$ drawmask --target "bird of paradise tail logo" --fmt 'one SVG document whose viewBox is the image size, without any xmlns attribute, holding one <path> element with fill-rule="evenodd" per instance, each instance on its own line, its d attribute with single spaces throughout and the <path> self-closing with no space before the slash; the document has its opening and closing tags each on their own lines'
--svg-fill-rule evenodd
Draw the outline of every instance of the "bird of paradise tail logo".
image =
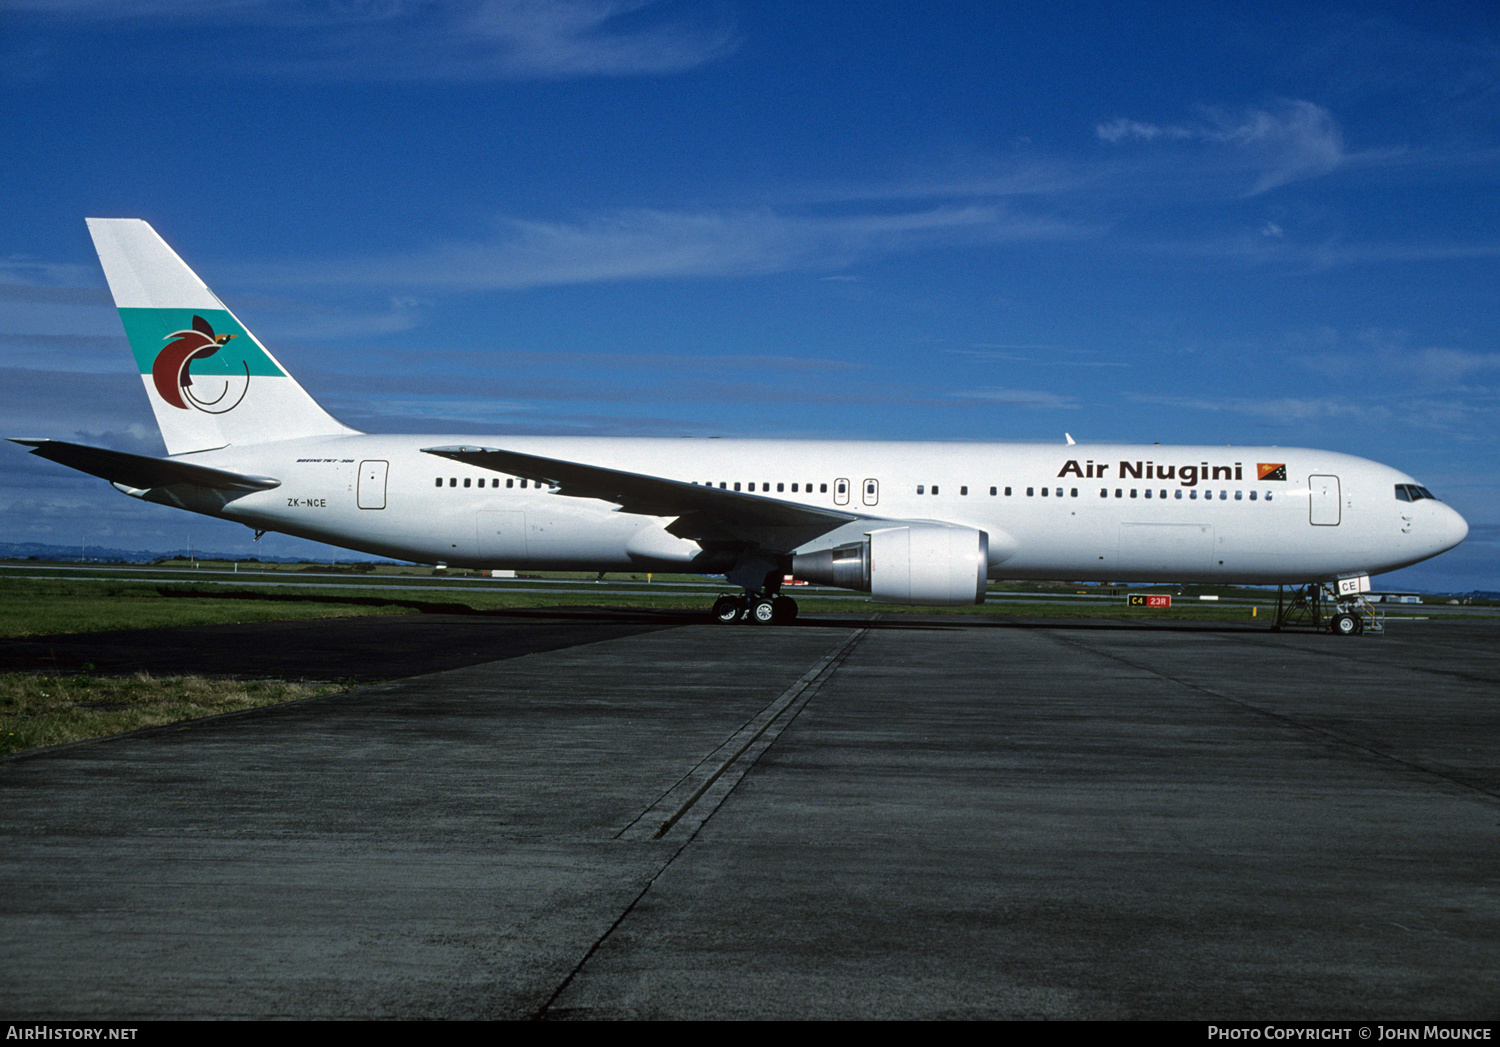
<svg viewBox="0 0 1500 1047">
<path fill-rule="evenodd" d="M 193 409 L 212 414 L 223 414 L 231 411 L 243 401 L 250 385 L 249 363 L 242 360 L 243 374 L 191 374 L 192 363 L 214 356 L 235 334 L 216 334 L 211 324 L 201 316 L 193 315 L 191 328 L 174 332 L 166 336 L 167 345 L 155 356 L 151 370 L 154 385 L 161 398 L 170 405 L 184 410 Z"/>
</svg>

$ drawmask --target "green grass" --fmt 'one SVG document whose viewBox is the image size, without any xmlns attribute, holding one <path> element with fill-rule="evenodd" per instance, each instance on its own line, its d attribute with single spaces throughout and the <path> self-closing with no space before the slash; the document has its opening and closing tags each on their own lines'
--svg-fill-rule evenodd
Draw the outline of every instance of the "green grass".
<svg viewBox="0 0 1500 1047">
<path fill-rule="evenodd" d="M 342 688 L 332 684 L 308 684 L 269 680 L 250 681 L 189 676 L 156 678 L 142 672 L 129 677 L 95 677 L 85 674 L 68 675 L 25 673 L 0 673 L 0 756 L 38 746 L 47 746 L 241 710 L 334 692 Z"/>
<path fill-rule="evenodd" d="M 534 607 L 591 606 L 630 609 L 674 609 L 707 611 L 712 593 L 704 589 L 647 595 L 611 591 L 607 585 L 587 592 L 518 592 L 502 588 L 424 593 L 419 589 L 379 591 L 355 586 L 335 588 L 258 587 L 249 579 L 230 590 L 220 586 L 161 585 L 113 580 L 0 578 L 0 636 L 14 637 L 126 629 L 412 613 L 469 613 Z M 932 608 L 875 604 L 859 596 L 846 599 L 805 599 L 802 612 L 961 614 L 1142 619 L 1252 620 L 1249 607 L 1179 602 L 1166 611 L 1125 607 L 1124 599 L 1103 601 L 1014 602 L 996 599 L 978 607 Z"/>
<path fill-rule="evenodd" d="M 170 558 L 143 565 L 96 565 L 101 570 L 115 569 L 122 572 L 192 571 L 200 575 L 207 573 L 230 575 L 259 573 L 325 575 L 349 575 L 352 580 L 377 582 L 394 578 L 407 579 L 491 579 L 489 572 L 458 568 L 438 568 L 430 566 L 359 561 L 351 564 L 331 564 L 292 562 L 259 562 L 220 560 L 188 560 L 184 558 Z M 606 580 L 612 583 L 631 582 L 645 584 L 648 580 L 658 584 L 702 584 L 705 579 L 701 575 L 634 572 L 609 572 Z M 516 580 L 535 579 L 593 581 L 598 572 L 541 572 L 521 570 L 516 573 Z M 47 562 L 11 561 L 43 569 L 57 569 L 60 565 Z"/>
<path fill-rule="evenodd" d="M 151 584 L 114 581 L 20 579 L 0 577 L 0 636 L 13 637 L 110 630 L 361 615 L 413 613 L 415 609 L 401 606 L 399 600 L 365 602 L 340 601 L 331 590 L 328 600 L 241 600 L 210 591 L 193 592 L 187 596 L 164 595 L 165 589 Z"/>
<path fill-rule="evenodd" d="M 644 574 L 616 575 L 584 591 L 525 591 L 528 580 L 480 580 L 470 572 L 434 572 L 428 568 L 379 565 L 375 570 L 355 569 L 339 587 L 285 585 L 301 573 L 329 573 L 328 565 L 242 565 L 246 570 L 236 575 L 228 562 L 201 561 L 197 568 L 167 563 L 138 567 L 101 565 L 86 573 L 41 563 L 18 564 L 43 577 L 23 577 L 20 572 L 0 571 L 0 637 L 142 628 L 411 613 L 478 613 L 516 608 L 590 606 L 630 609 L 708 610 L 714 590 L 694 575 L 656 575 L 648 589 Z M 1246 603 L 1209 603 L 1179 596 L 1168 611 L 1126 607 L 1124 593 L 1102 600 L 1047 599 L 1048 595 L 1099 591 L 1091 587 L 1033 583 L 995 585 L 995 591 L 1024 592 L 1042 602 L 1019 602 L 997 597 L 978 607 L 938 608 L 877 605 L 862 597 L 804 599 L 803 612 L 966 614 L 1166 620 L 1254 620 Z M 592 582 L 592 574 L 547 574 L 554 581 Z M 279 585 L 260 584 L 251 570 L 275 570 Z M 1227 599 L 1262 594 L 1225 589 L 1217 591 Z M 377 586 L 394 582 L 409 588 L 384 589 Z"/>
<path fill-rule="evenodd" d="M 516 580 L 480 579 L 472 572 L 437 572 L 427 568 L 378 565 L 376 570 L 355 569 L 333 589 L 324 578 L 303 587 L 291 584 L 299 573 L 328 573 L 327 565 L 248 565 L 236 576 L 229 563 L 204 561 L 196 568 L 168 563 L 138 567 L 100 565 L 88 573 L 35 562 L 20 565 L 43 577 L 29 578 L 12 571 L 0 572 L 0 637 L 123 629 L 414 613 L 480 613 L 510 609 L 560 607 L 708 611 L 715 589 L 694 575 L 656 575 L 648 587 L 644 574 L 613 575 L 603 584 L 559 586 L 559 591 L 541 591 L 524 576 Z M 1171 621 L 1235 621 L 1270 626 L 1272 592 L 1194 585 L 1187 595 L 1176 595 L 1177 586 L 1118 588 L 1101 600 L 1067 599 L 1077 593 L 1109 594 L 1103 587 L 1039 583 L 1003 583 L 992 586 L 993 597 L 984 605 L 949 608 L 905 607 L 873 603 L 861 596 L 802 599 L 803 613 L 955 614 L 1034 618 L 1047 617 Z M 1167 610 L 1127 607 L 1125 593 L 1173 592 L 1175 604 Z M 546 574 L 550 581 L 592 583 L 593 574 Z M 276 569 L 278 585 L 268 585 L 249 570 Z M 1037 602 L 1024 602 L 1000 596 L 1003 592 L 1027 594 Z M 1198 601 L 1201 593 L 1219 594 L 1220 602 Z M 1247 600 L 1260 600 L 1257 614 Z M 379 588 L 395 582 L 401 589 Z"/>
</svg>

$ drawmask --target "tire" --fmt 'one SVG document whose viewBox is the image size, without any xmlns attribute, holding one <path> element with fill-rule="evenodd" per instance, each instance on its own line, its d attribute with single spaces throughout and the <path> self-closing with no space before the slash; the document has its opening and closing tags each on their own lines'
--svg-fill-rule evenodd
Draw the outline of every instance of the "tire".
<svg viewBox="0 0 1500 1047">
<path fill-rule="evenodd" d="M 1333 617 L 1330 623 L 1330 629 L 1335 635 L 1346 636 L 1357 635 L 1361 622 L 1354 615 L 1347 613 L 1339 613 Z"/>
<path fill-rule="evenodd" d="M 773 600 L 765 598 L 757 598 L 750 603 L 750 619 L 754 624 L 764 625 L 777 624 L 777 618 L 775 604 Z"/>
<path fill-rule="evenodd" d="M 713 615 L 716 621 L 722 624 L 733 624 L 739 621 L 743 612 L 743 601 L 735 597 L 727 596 L 721 596 L 713 606 Z"/>
<path fill-rule="evenodd" d="M 795 621 L 798 614 L 798 606 L 795 600 L 790 597 L 779 596 L 774 599 L 775 615 L 775 623 L 781 625 L 788 625 Z"/>
</svg>

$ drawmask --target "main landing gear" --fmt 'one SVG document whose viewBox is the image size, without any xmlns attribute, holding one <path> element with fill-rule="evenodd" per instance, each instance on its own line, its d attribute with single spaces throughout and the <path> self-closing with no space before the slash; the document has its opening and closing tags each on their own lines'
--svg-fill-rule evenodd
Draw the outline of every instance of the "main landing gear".
<svg viewBox="0 0 1500 1047">
<path fill-rule="evenodd" d="M 714 619 L 723 624 L 733 624 L 741 621 L 764 625 L 787 625 L 796 619 L 798 611 L 797 603 L 792 598 L 778 595 L 770 596 L 747 595 L 743 596 L 724 595 L 718 598 L 713 607 Z"/>
<path fill-rule="evenodd" d="M 765 556 L 746 556 L 725 575 L 730 586 L 743 589 L 743 595 L 726 594 L 719 597 L 713 607 L 713 616 L 718 623 L 729 624 L 741 622 L 763 625 L 789 625 L 796 619 L 798 611 L 796 601 L 779 593 L 790 564 Z"/>
</svg>

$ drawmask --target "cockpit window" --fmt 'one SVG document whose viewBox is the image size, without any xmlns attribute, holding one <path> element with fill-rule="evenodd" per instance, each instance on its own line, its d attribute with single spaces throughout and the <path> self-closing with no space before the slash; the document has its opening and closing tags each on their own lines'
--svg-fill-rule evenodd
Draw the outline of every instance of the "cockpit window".
<svg viewBox="0 0 1500 1047">
<path fill-rule="evenodd" d="M 1438 500 L 1429 490 L 1424 487 L 1413 484 L 1395 484 L 1395 497 L 1400 501 L 1414 502 L 1425 499 Z"/>
</svg>

